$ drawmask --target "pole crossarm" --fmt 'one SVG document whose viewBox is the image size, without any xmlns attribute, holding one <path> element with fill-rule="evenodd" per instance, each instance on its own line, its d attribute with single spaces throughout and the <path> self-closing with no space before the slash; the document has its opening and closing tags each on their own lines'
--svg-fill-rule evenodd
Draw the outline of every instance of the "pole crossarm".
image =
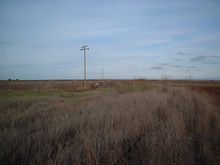
<svg viewBox="0 0 220 165">
<path fill-rule="evenodd" d="M 82 46 L 80 50 L 87 51 L 85 50 L 89 50 L 89 47 L 87 45 L 83 45 L 85 46 Z"/>
</svg>

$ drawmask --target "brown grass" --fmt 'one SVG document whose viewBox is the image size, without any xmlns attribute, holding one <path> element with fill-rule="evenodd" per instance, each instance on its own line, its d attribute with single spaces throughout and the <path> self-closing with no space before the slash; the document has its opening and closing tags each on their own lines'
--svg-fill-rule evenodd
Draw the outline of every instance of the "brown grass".
<svg viewBox="0 0 220 165">
<path fill-rule="evenodd" d="M 0 109 L 0 164 L 153 164 L 220 164 L 220 114 L 219 107 L 213 104 L 208 95 L 203 94 L 181 87 L 158 87 L 147 90 L 129 90 L 128 94 L 124 90 L 118 92 L 102 93 L 97 92 L 89 93 L 75 94 L 70 96 L 65 94 L 44 96 L 43 98 L 35 97 L 28 99 L 7 99 L 1 100 Z"/>
</svg>

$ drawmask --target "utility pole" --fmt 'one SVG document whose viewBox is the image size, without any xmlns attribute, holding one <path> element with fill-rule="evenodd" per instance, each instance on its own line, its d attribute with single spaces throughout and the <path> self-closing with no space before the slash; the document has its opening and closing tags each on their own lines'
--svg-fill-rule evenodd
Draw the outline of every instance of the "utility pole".
<svg viewBox="0 0 220 165">
<path fill-rule="evenodd" d="M 87 45 L 83 45 L 85 46 L 82 46 L 80 50 L 84 52 L 84 87 L 86 90 L 86 51 L 90 49 L 89 48 Z"/>
<path fill-rule="evenodd" d="M 104 81 L 104 67 L 102 70 L 102 78 Z"/>
</svg>

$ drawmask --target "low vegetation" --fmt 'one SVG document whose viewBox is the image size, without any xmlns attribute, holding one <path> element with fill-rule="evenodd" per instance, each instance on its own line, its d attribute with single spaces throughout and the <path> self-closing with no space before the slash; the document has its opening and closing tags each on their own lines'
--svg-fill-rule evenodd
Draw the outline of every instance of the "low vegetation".
<svg viewBox="0 0 220 165">
<path fill-rule="evenodd" d="M 119 83 L 110 87 L 83 92 L 78 92 L 66 91 L 58 89 L 52 90 L 22 91 L 6 90 L 0 92 L 0 164 L 153 164 L 151 165 L 160 164 L 220 164 L 220 113 L 219 106 L 215 105 L 211 97 L 205 94 L 182 87 L 166 87 L 159 85 L 154 86 L 150 85 L 145 86 L 142 81 L 132 86 L 124 85 Z"/>
</svg>

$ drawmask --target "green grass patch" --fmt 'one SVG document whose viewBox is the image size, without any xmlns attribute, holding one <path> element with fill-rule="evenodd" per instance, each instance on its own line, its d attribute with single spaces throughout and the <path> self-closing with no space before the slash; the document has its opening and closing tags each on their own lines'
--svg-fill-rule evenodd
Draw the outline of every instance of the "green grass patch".
<svg viewBox="0 0 220 165">
<path fill-rule="evenodd" d="M 49 96 L 51 93 L 49 91 L 31 90 L 20 91 L 14 90 L 7 90 L 5 91 L 0 91 L 0 101 L 13 100 L 18 100 L 22 99 L 20 100 L 27 99 L 32 99 L 36 97 L 40 97 Z"/>
</svg>

